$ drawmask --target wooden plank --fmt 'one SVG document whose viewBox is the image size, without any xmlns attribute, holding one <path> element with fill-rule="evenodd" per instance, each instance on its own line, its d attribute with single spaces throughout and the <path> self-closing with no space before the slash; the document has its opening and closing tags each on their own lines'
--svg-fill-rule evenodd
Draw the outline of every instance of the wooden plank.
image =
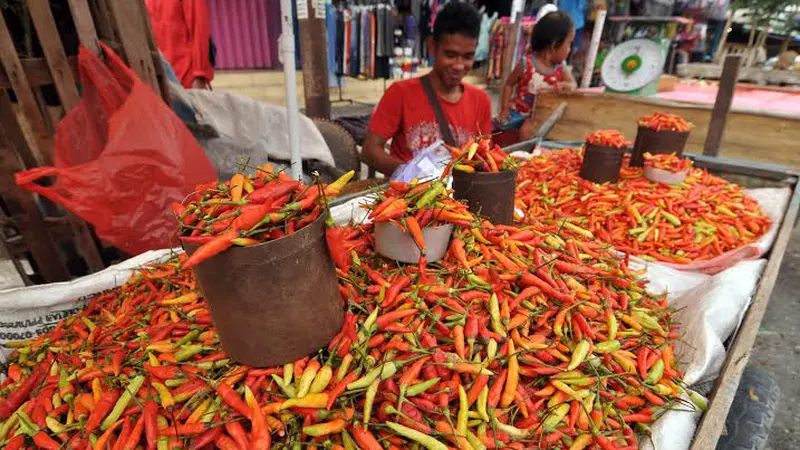
<svg viewBox="0 0 800 450">
<path fill-rule="evenodd" d="M 149 19 L 144 21 L 146 26 L 145 37 L 152 56 L 154 65 L 156 70 L 160 94 L 165 103 L 170 104 L 171 101 L 169 91 L 169 81 L 165 75 L 164 72 L 158 47 L 156 43 L 151 21 Z M 142 16 L 149 18 L 149 12 L 143 2 L 139 2 Z"/>
<path fill-rule="evenodd" d="M 543 94 L 538 96 L 536 112 L 534 116 L 535 126 L 539 126 L 561 102 L 568 101 L 568 107 L 563 117 L 554 127 L 549 136 L 551 140 L 568 141 L 582 140 L 584 136 L 596 130 L 612 128 L 620 130 L 632 141 L 635 137 L 637 128 L 636 122 L 639 117 L 657 112 L 678 114 L 696 125 L 690 136 L 686 152 L 702 153 L 708 126 L 711 106 L 671 101 L 655 98 L 593 93 L 582 93 L 568 96 L 561 96 L 554 94 Z M 749 160 L 777 164 L 796 169 L 800 168 L 800 152 L 792 151 L 800 140 L 800 117 L 774 112 L 755 112 L 734 108 L 729 116 L 727 129 L 723 141 L 721 155 L 730 158 Z"/>
<path fill-rule="evenodd" d="M 739 80 L 751 82 L 756 84 L 795 85 L 800 85 L 800 73 L 792 70 L 769 70 L 758 67 L 741 67 L 739 73 Z M 690 63 L 677 66 L 677 74 L 682 77 L 714 79 L 719 79 L 722 72 L 722 65 L 714 63 Z"/>
<path fill-rule="evenodd" d="M 733 97 L 736 88 L 739 69 L 741 61 L 741 56 L 729 56 L 725 59 L 722 77 L 717 93 L 708 130 L 704 147 L 704 154 L 708 156 L 715 156 L 719 154 L 724 134 L 728 116 L 732 105 Z"/>
<path fill-rule="evenodd" d="M 545 139 L 555 125 L 562 117 L 567 107 L 567 102 L 562 102 L 541 125 L 538 130 L 534 135 L 534 139 Z"/>
<path fill-rule="evenodd" d="M 112 13 L 118 29 L 119 37 L 123 47 L 128 64 L 140 78 L 152 88 L 155 92 L 160 93 L 155 67 L 145 30 L 147 29 L 144 21 L 150 19 L 143 13 L 144 9 L 141 4 L 143 0 L 108 0 Z"/>
<path fill-rule="evenodd" d="M 753 300 L 744 318 L 737 334 L 729 350 L 721 372 L 715 384 L 713 396 L 696 432 L 691 450 L 702 450 L 715 448 L 724 427 L 726 418 L 736 393 L 743 371 L 746 366 L 772 293 L 787 246 L 791 238 L 800 205 L 800 185 L 796 184 L 788 209 L 784 216 L 768 262 Z"/>
<path fill-rule="evenodd" d="M 27 145 L 24 138 L 20 138 L 21 130 L 10 125 L 12 121 L 2 120 L 4 126 L 0 127 L 0 169 L 3 173 L 0 177 L 0 191 L 9 209 L 9 213 L 18 225 L 19 231 L 23 237 L 35 261 L 45 280 L 49 282 L 66 280 L 70 278 L 68 269 L 62 259 L 54 241 L 50 236 L 46 225 L 34 196 L 20 189 L 14 182 L 13 173 L 24 170 L 16 156 L 21 150 L 17 145 Z M 0 96 L 0 119 L 6 119 L 15 115 L 10 100 L 4 91 Z"/>
<path fill-rule="evenodd" d="M 105 41 L 106 40 L 117 41 L 118 39 L 115 27 L 113 23 L 111 11 L 107 0 L 88 0 L 89 4 L 89 8 L 92 13 L 93 21 L 96 27 L 98 38 Z"/>
<path fill-rule="evenodd" d="M 24 72 L 30 85 L 34 88 L 55 83 L 45 58 L 26 58 L 20 60 Z M 0 65 L 0 89 L 12 88 L 11 82 L 4 69 Z M 73 76 L 78 80 L 79 74 L 77 63 L 78 58 L 75 56 L 68 56 L 67 61 Z M 117 43 L 108 41 L 103 42 L 113 49 L 121 51 L 121 45 Z M 156 65 L 156 72 L 160 77 L 163 73 L 163 69 L 160 65 Z M 152 51 L 151 56 L 158 61 L 158 51 Z"/>
<path fill-rule="evenodd" d="M 80 100 L 75 79 L 69 65 L 48 0 L 27 0 L 28 8 L 40 43 L 54 81 L 61 103 L 67 112 L 73 108 Z"/>
<path fill-rule="evenodd" d="M 85 47 L 98 55 L 100 51 L 98 41 L 98 37 L 93 18 L 87 0 L 68 0 L 69 5 L 80 43 Z"/>
<path fill-rule="evenodd" d="M 689 153 L 684 153 L 685 156 L 693 160 L 696 167 L 705 168 L 717 172 L 743 175 L 775 181 L 793 180 L 795 178 L 800 177 L 800 171 L 773 164 L 755 162 L 732 159 L 718 156 L 712 157 Z"/>
<path fill-rule="evenodd" d="M 25 116 L 30 124 L 34 138 L 36 142 L 29 146 L 39 165 L 52 165 L 52 137 L 45 124 L 41 111 L 25 74 L 11 36 L 8 30 L 4 17 L 0 13 L 0 59 L 19 103 Z"/>
</svg>

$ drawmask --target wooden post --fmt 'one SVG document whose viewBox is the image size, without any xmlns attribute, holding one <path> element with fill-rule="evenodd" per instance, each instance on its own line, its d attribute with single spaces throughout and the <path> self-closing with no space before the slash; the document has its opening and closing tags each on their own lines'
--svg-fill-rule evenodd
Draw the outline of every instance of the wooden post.
<svg viewBox="0 0 800 450">
<path fill-rule="evenodd" d="M 331 115 L 331 108 L 329 94 L 328 56 L 327 51 L 327 35 L 325 19 L 325 2 L 318 0 L 296 0 L 300 40 L 301 58 L 305 103 L 305 114 L 310 117 L 329 119 Z"/>
<path fill-rule="evenodd" d="M 22 131 L 19 127 L 10 101 L 6 92 L 1 92 L 0 97 L 0 121 L 3 125 L 0 130 L 0 190 L 4 195 L 4 199 L 10 215 L 14 220 L 44 279 L 48 282 L 64 281 L 70 279 L 70 274 L 60 254 L 57 243 L 53 240 L 47 230 L 47 225 L 41 215 L 38 205 L 34 196 L 16 186 L 14 182 L 13 174 L 24 169 L 18 158 L 18 154 L 29 151 L 29 146 Z"/>
<path fill-rule="evenodd" d="M 521 31 L 522 17 L 520 13 L 514 15 L 514 22 L 510 25 L 513 27 L 511 30 L 506 47 L 505 55 L 503 57 L 503 63 L 501 81 L 502 79 L 502 86 L 504 86 L 513 69 L 514 69 L 515 63 L 516 48 L 519 40 L 519 35 Z"/>
<path fill-rule="evenodd" d="M 731 107 L 734 93 L 736 88 L 741 61 L 741 57 L 737 55 L 726 56 L 716 98 L 712 113 L 704 148 L 704 155 L 715 156 L 719 154 L 727 120 L 727 117 Z"/>
<path fill-rule="evenodd" d="M 728 13 L 727 17 L 721 37 L 716 49 L 715 48 L 713 58 L 712 61 L 717 64 L 723 53 L 724 48 L 726 44 L 730 28 L 731 28 L 733 15 L 732 13 Z"/>
</svg>

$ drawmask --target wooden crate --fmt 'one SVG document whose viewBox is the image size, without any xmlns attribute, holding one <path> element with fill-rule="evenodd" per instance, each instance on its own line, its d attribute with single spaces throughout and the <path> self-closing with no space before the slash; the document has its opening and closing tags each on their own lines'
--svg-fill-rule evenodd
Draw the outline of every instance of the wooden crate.
<svg viewBox="0 0 800 450">
<path fill-rule="evenodd" d="M 27 284 L 65 280 L 105 268 L 115 254 L 102 247 L 87 224 L 49 202 L 17 187 L 14 181 L 14 173 L 35 167 L 53 165 L 53 131 L 61 117 L 78 103 L 80 99 L 77 70 L 77 54 L 78 44 L 98 53 L 100 40 L 119 53 L 142 80 L 164 96 L 166 91 L 160 75 L 159 59 L 146 9 L 143 0 L 4 0 L 0 5 L 3 13 L 0 24 L 0 244 L 13 261 Z"/>
</svg>

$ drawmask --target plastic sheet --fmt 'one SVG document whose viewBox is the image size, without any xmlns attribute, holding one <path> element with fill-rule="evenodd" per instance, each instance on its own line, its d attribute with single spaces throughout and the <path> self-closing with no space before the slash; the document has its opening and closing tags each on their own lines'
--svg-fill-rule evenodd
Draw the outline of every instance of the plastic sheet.
<svg viewBox="0 0 800 450">
<path fill-rule="evenodd" d="M 390 178 L 394 181 L 409 182 L 414 179 L 423 180 L 438 177 L 442 174 L 447 164 L 451 158 L 450 154 L 444 147 L 442 141 L 436 141 L 434 144 L 416 153 L 411 160 L 397 168 Z"/>
</svg>

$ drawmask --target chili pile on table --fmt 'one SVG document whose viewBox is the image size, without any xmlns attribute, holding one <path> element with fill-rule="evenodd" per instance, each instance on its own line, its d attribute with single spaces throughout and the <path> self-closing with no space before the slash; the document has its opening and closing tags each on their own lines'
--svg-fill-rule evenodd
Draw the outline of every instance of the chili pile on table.
<svg viewBox="0 0 800 450">
<path fill-rule="evenodd" d="M 9 376 L 0 386 L 0 442 L 14 449 L 34 443 L 41 448 L 160 449 L 216 447 L 226 449 L 269 448 L 402 449 L 420 446 L 430 449 L 537 448 L 582 449 L 592 445 L 602 449 L 635 449 L 650 423 L 668 409 L 691 406 L 678 398 L 684 392 L 701 408 L 704 400 L 683 386 L 672 348 L 679 334 L 664 296 L 647 293 L 646 283 L 606 246 L 556 232 L 544 222 L 514 228 L 472 220 L 464 224 L 457 221 L 447 257 L 430 265 L 400 265 L 374 254 L 369 225 L 347 229 L 349 254 L 337 258 L 341 297 L 346 311 L 344 328 L 319 353 L 279 367 L 257 369 L 233 364 L 220 346 L 209 312 L 190 270 L 181 269 L 183 257 L 142 269 L 121 287 L 96 296 L 84 311 L 60 322 L 54 330 L 32 340 L 10 345 Z M 421 195 L 440 186 L 430 182 Z M 397 192 L 415 189 L 394 185 Z"/>
<path fill-rule="evenodd" d="M 762 212 L 756 200 L 748 196 L 741 187 L 713 175 L 704 169 L 692 168 L 683 183 L 670 185 L 652 182 L 644 177 L 642 169 L 623 167 L 618 183 L 594 184 L 579 177 L 578 172 L 582 160 L 579 150 L 565 149 L 546 153 L 519 164 L 516 205 L 522 212 L 522 221 L 528 223 L 542 222 L 554 226 L 564 225 L 564 232 L 589 239 L 597 238 L 621 251 L 647 259 L 682 264 L 711 259 L 723 253 L 754 242 L 768 230 L 771 222 Z"/>
</svg>

